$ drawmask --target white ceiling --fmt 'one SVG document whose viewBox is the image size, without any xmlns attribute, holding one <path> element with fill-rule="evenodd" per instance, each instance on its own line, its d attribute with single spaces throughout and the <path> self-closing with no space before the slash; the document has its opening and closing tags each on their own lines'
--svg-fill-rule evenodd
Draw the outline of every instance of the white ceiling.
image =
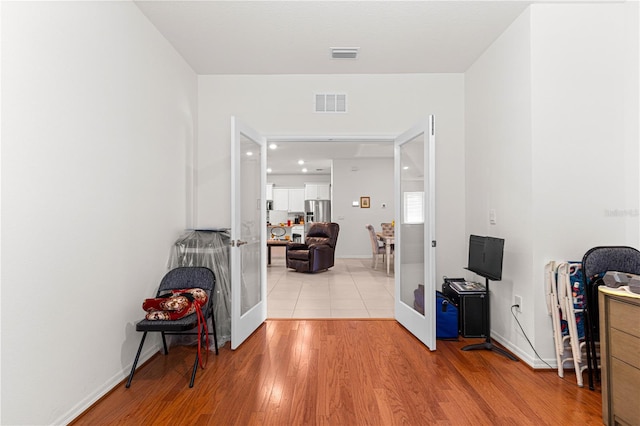
<svg viewBox="0 0 640 426">
<path fill-rule="evenodd" d="M 531 2 L 514 0 L 500 1 L 205 1 L 135 0 L 137 6 L 180 53 L 198 74 L 278 74 L 417 73 L 464 72 Z M 330 47 L 360 47 L 358 60 L 331 60 Z"/>
<path fill-rule="evenodd" d="M 420 73 L 463 73 L 532 1 L 509 0 L 501 1 L 309 1 L 305 0 L 291 1 L 200 1 L 133 0 L 140 9 L 199 75 L 216 74 L 339 74 Z M 327 145 L 323 143 L 296 147 L 291 144 L 286 149 L 268 153 L 269 165 L 277 173 L 299 173 L 300 166 L 295 163 L 303 151 L 306 157 L 309 173 L 324 173 L 330 163 L 331 152 L 334 158 L 353 158 L 357 154 L 361 158 L 382 156 L 380 148 L 371 144 L 363 145 L 355 142 Z M 330 59 L 331 47 L 359 47 L 359 56 L 357 60 Z M 387 143 L 387 154 L 393 155 Z M 370 154 L 364 150 L 375 148 Z"/>
<path fill-rule="evenodd" d="M 274 174 L 331 174 L 332 160 L 347 159 L 393 158 L 393 142 L 344 140 L 334 141 L 320 141 L 276 142 L 277 149 L 268 149 L 268 166 Z M 304 164 L 298 165 L 298 160 L 303 160 Z M 303 172 L 304 167 L 307 171 Z"/>
</svg>

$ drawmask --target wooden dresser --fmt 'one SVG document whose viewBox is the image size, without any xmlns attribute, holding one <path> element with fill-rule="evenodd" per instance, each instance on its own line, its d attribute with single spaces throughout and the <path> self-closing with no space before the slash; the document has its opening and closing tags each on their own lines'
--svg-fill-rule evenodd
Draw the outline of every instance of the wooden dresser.
<svg viewBox="0 0 640 426">
<path fill-rule="evenodd" d="M 621 295 L 622 291 L 601 287 L 599 293 L 601 366 L 602 380 L 602 409 L 603 421 L 605 425 L 640 425 L 640 297 L 636 297 Z"/>
</svg>

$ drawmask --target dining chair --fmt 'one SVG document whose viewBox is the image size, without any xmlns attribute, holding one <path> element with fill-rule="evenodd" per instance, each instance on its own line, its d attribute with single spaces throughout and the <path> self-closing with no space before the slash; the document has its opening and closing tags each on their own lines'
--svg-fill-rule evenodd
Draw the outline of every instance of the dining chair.
<svg viewBox="0 0 640 426">
<path fill-rule="evenodd" d="M 378 256 L 381 255 L 383 256 L 383 263 L 385 260 L 385 247 L 383 243 L 379 240 L 376 234 L 375 230 L 371 224 L 367 224 L 366 227 L 369 233 L 370 238 L 371 242 L 372 252 L 372 267 L 374 270 L 377 266 Z"/>
<path fill-rule="evenodd" d="M 394 227 L 392 223 L 381 223 L 381 226 L 383 235 L 394 235 Z"/>
</svg>

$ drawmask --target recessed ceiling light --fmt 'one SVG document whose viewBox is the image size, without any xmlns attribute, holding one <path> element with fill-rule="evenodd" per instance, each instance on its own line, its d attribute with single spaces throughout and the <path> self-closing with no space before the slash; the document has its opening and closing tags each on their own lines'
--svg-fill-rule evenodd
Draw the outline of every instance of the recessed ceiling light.
<svg viewBox="0 0 640 426">
<path fill-rule="evenodd" d="M 253 154 L 253 152 L 249 151 L 247 152 L 246 153 L 247 156 L 252 156 Z"/>
<path fill-rule="evenodd" d="M 307 168 L 303 168 L 302 171 L 303 173 L 307 173 Z"/>
<path fill-rule="evenodd" d="M 304 164 L 304 160 L 300 159 L 299 161 L 298 159 L 298 165 L 302 165 Z"/>
<path fill-rule="evenodd" d="M 271 168 L 267 168 L 266 172 L 267 170 L 267 173 L 271 173 L 272 171 L 272 169 Z"/>
<path fill-rule="evenodd" d="M 404 166 L 403 169 L 403 170 L 407 170 L 410 168 L 408 166 Z"/>
<path fill-rule="evenodd" d="M 273 143 L 269 145 L 269 148 L 273 150 L 277 149 L 278 145 L 274 143 Z"/>
</svg>

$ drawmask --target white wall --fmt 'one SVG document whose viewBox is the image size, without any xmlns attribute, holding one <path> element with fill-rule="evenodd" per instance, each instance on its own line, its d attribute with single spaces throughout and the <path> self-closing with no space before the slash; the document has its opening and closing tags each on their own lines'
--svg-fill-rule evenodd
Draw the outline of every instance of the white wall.
<svg viewBox="0 0 640 426">
<path fill-rule="evenodd" d="M 336 257 L 345 258 L 371 257 L 372 253 L 369 233 L 365 226 L 370 223 L 376 230 L 381 231 L 381 222 L 390 223 L 394 218 L 394 166 L 393 159 L 354 159 L 352 160 L 334 160 L 333 174 L 334 182 L 332 209 L 333 221 L 338 222 L 341 228 L 338 243 L 336 247 Z M 359 202 L 361 196 L 370 196 L 370 208 L 352 207 L 352 201 Z M 384 202 L 386 207 L 381 207 Z"/>
<path fill-rule="evenodd" d="M 589 248 L 599 245 L 630 245 L 638 248 L 638 126 L 637 66 L 638 51 L 629 48 L 628 39 L 634 33 L 637 44 L 638 24 L 637 13 L 628 13 L 638 4 L 585 4 L 581 5 L 537 5 L 532 8 L 532 76 L 533 158 L 534 165 L 533 186 L 534 195 L 532 209 L 535 219 L 533 271 L 536 290 L 533 309 L 535 317 L 542 317 L 546 311 L 542 288 L 544 263 L 551 259 L 580 260 Z M 534 340 L 547 356 L 552 354 L 550 328 L 542 325 L 535 331 Z M 609 210 L 636 211 L 635 216 L 609 216 Z"/>
<path fill-rule="evenodd" d="M 230 116 L 234 114 L 265 135 L 337 135 L 346 136 L 389 135 L 396 136 L 429 114 L 436 114 L 437 207 L 438 276 L 461 273 L 465 255 L 463 243 L 464 225 L 464 185 L 463 154 L 464 126 L 463 79 L 462 74 L 392 74 L 388 75 L 337 75 L 199 76 L 199 116 L 198 175 L 197 192 L 198 196 L 197 227 L 230 226 L 230 123 Z M 318 92 L 343 92 L 348 94 L 348 114 L 317 114 L 313 112 L 313 95 Z"/>
<path fill-rule="evenodd" d="M 509 316 L 510 301 L 513 294 L 521 295 L 524 302 L 532 303 L 533 295 L 532 260 L 533 218 L 531 210 L 532 196 L 531 120 L 530 93 L 531 89 L 530 62 L 530 14 L 528 10 L 514 21 L 511 25 L 473 65 L 465 74 L 466 138 L 466 154 L 467 233 L 465 242 L 468 247 L 468 234 L 486 235 L 505 238 L 505 247 L 502 281 L 491 284 L 491 317 L 492 333 L 511 339 L 510 333 L 515 331 Z M 531 310 L 524 306 L 522 322 L 526 330 L 532 330 L 534 322 Z M 489 224 L 489 209 L 496 210 L 496 225 Z M 528 355 L 527 347 L 518 348 Z"/>
<path fill-rule="evenodd" d="M 638 216 L 609 217 L 604 212 L 610 208 L 638 212 L 638 168 L 622 167 L 638 158 L 638 113 L 637 80 L 633 84 L 631 76 L 637 76 L 637 40 L 634 49 L 631 40 L 638 30 L 637 5 L 621 4 L 542 4 L 532 6 L 518 18 L 466 73 L 467 231 L 499 236 L 506 238 L 503 281 L 492 285 L 492 334 L 532 365 L 541 366 L 511 316 L 510 307 L 516 294 L 523 297 L 522 313 L 518 315 L 525 331 L 540 354 L 549 364 L 555 361 L 550 319 L 547 314 L 544 293 L 543 266 L 549 260 L 579 260 L 591 246 L 609 244 L 638 245 Z M 488 225 L 489 208 L 497 209 L 497 225 Z M 629 7 L 635 11 L 634 18 L 629 18 Z M 629 63 L 635 69 L 625 71 Z"/>
<path fill-rule="evenodd" d="M 140 338 L 133 324 L 142 317 L 141 301 L 153 293 L 165 271 L 170 246 L 186 225 L 187 154 L 193 144 L 196 115 L 197 77 L 131 2 L 3 2 L 2 27 L 2 354 L 2 424 L 65 424 L 128 375 Z"/>
</svg>

